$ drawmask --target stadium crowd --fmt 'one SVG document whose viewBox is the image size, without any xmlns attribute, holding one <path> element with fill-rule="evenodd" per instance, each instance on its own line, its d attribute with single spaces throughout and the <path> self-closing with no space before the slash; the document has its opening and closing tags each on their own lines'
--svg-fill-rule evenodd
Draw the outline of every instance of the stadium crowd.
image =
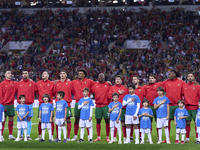
<svg viewBox="0 0 200 150">
<path fill-rule="evenodd" d="M 55 15 L 51 10 L 47 11 L 36 11 L 31 15 L 24 14 L 23 12 L 1 12 L 1 48 L 10 40 L 20 41 L 25 40 L 32 40 L 34 41 L 28 50 L 26 54 L 11 54 L 1 53 L 0 60 L 2 72 L 8 69 L 12 69 L 14 73 L 13 79 L 21 79 L 21 71 L 24 67 L 30 71 L 30 77 L 35 81 L 41 80 L 41 72 L 47 69 L 50 71 L 50 80 L 54 80 L 58 78 L 60 68 L 67 70 L 69 79 L 76 78 L 76 73 L 79 68 L 85 68 L 90 71 L 88 73 L 89 78 L 96 80 L 99 73 L 102 72 L 106 74 L 108 80 L 114 82 L 114 77 L 119 74 L 124 75 L 123 82 L 126 84 L 131 82 L 132 75 L 138 75 L 140 79 L 141 84 L 146 84 L 149 73 L 154 73 L 157 77 L 157 81 L 164 81 L 167 77 L 169 70 L 174 69 L 178 70 L 182 79 L 185 80 L 188 72 L 194 72 L 197 82 L 200 82 L 199 67 L 199 39 L 198 28 L 200 24 L 200 18 L 196 16 L 191 12 L 186 11 L 181 8 L 173 9 L 169 12 L 158 9 L 147 10 L 141 9 L 139 13 L 132 10 L 113 10 L 109 12 L 96 10 L 93 11 L 89 10 L 84 14 L 79 13 L 78 10 L 70 12 L 63 10 L 59 10 Z M 151 40 L 151 48 L 146 50 L 125 50 L 125 43 L 126 39 L 139 40 Z M 53 42 L 53 46 L 48 56 L 43 54 Z M 57 38 L 59 33 L 63 28 L 65 32 L 61 39 Z M 3 77 L 3 73 L 1 74 L 1 81 Z"/>
</svg>

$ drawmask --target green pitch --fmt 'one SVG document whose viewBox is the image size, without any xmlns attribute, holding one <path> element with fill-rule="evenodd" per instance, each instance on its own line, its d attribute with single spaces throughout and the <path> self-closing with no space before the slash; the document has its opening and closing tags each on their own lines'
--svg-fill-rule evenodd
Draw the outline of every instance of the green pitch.
<svg viewBox="0 0 200 150">
<path fill-rule="evenodd" d="M 156 144 L 157 140 L 156 125 L 154 121 L 152 125 L 153 127 L 152 138 L 154 143 L 155 144 L 151 145 L 148 143 L 136 145 L 135 145 L 133 141 L 132 143 L 127 145 L 123 144 L 119 145 L 116 143 L 112 144 L 108 144 L 106 141 L 106 137 L 105 126 L 104 120 L 102 120 L 101 131 L 101 139 L 103 139 L 99 142 L 95 142 L 91 145 L 87 140 L 87 132 L 85 129 L 85 143 L 83 143 L 79 144 L 75 142 L 59 143 L 53 143 L 55 142 L 49 143 L 48 140 L 48 132 L 46 129 L 46 141 L 42 143 L 40 143 L 34 139 L 38 137 L 38 127 L 37 108 L 34 108 L 34 115 L 35 115 L 32 119 L 32 124 L 31 138 L 34 140 L 26 142 L 22 141 L 16 142 L 13 140 L 8 140 L 8 130 L 7 126 L 8 122 L 6 122 L 6 124 L 4 132 L 4 137 L 5 141 L 0 143 L 0 150 L 13 149 L 35 149 L 40 150 L 61 149 L 65 149 L 69 150 L 74 149 L 78 150 L 81 149 L 89 150 L 100 149 L 104 150 L 109 149 L 107 150 L 117 149 L 121 150 L 122 149 L 152 149 L 169 150 L 173 150 L 171 149 L 177 150 L 181 149 L 181 150 L 185 149 L 189 150 L 190 149 L 194 150 L 195 149 L 199 149 L 200 145 L 195 145 L 194 143 L 196 140 L 194 128 L 194 121 L 191 126 L 190 143 L 187 143 L 183 145 L 179 144 L 174 144 L 175 140 L 175 132 L 176 134 L 174 122 L 171 123 L 171 128 L 172 126 L 170 139 L 172 144 L 171 145 L 163 144 L 158 145 Z M 93 139 L 96 139 L 97 136 L 96 131 L 96 123 L 94 113 L 93 116 L 93 130 L 94 134 Z M 17 117 L 15 115 L 13 134 L 16 138 L 17 134 L 17 130 L 16 125 Z M 72 123 L 71 138 L 74 136 L 73 129 L 74 118 L 72 118 Z M 56 130 L 55 128 L 54 134 L 54 138 L 56 138 Z M 165 138 L 164 129 L 163 131 L 163 141 Z M 145 142 L 147 139 L 147 135 L 145 135 Z M 62 134 L 62 138 L 63 140 L 63 136 Z M 78 137 L 80 137 L 79 134 Z"/>
</svg>

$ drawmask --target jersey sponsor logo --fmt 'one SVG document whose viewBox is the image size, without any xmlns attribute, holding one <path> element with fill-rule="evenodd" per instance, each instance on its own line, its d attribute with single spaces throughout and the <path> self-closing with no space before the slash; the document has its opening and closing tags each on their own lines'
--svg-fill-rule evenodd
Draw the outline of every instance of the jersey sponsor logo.
<svg viewBox="0 0 200 150">
<path fill-rule="evenodd" d="M 49 112 L 49 108 L 45 106 L 43 107 L 42 108 L 42 114 L 48 114 Z"/>
<path fill-rule="evenodd" d="M 112 113 L 114 114 L 118 114 L 119 112 L 119 107 L 117 107 L 113 109 Z"/>
<path fill-rule="evenodd" d="M 179 112 L 178 114 L 178 120 L 180 120 L 179 117 L 183 116 L 184 115 L 183 112 Z"/>
<path fill-rule="evenodd" d="M 22 107 L 20 108 L 19 109 L 19 115 L 25 115 L 25 111 L 26 109 Z"/>
</svg>

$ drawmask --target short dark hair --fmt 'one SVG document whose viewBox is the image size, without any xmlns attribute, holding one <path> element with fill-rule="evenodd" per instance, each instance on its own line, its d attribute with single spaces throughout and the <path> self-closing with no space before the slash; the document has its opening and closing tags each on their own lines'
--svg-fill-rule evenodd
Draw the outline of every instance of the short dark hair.
<svg viewBox="0 0 200 150">
<path fill-rule="evenodd" d="M 20 95 L 19 98 L 21 101 L 21 98 L 25 98 L 26 100 L 26 96 L 24 95 Z"/>
<path fill-rule="evenodd" d="M 83 72 L 86 78 L 87 76 L 88 75 L 86 70 L 82 68 L 77 71 L 79 72 Z"/>
<path fill-rule="evenodd" d="M 190 72 L 186 75 L 189 76 L 187 75 L 192 74 L 194 77 L 194 73 L 192 72 Z"/>
<path fill-rule="evenodd" d="M 112 97 L 117 96 L 119 97 L 119 94 L 115 92 L 115 93 L 112 94 Z"/>
<path fill-rule="evenodd" d="M 155 74 L 150 74 L 149 77 L 154 77 L 156 80 L 156 78 Z"/>
<path fill-rule="evenodd" d="M 139 77 L 136 75 L 135 74 L 132 78 L 132 80 L 135 76 L 139 81 Z"/>
<path fill-rule="evenodd" d="M 44 72 L 42 73 L 47 72 L 48 76 L 49 75 L 49 71 L 48 70 L 44 70 L 46 71 L 42 71 Z"/>
<path fill-rule="evenodd" d="M 177 104 L 182 103 L 185 105 L 185 104 L 184 100 L 180 99 L 181 100 L 178 100 Z"/>
<path fill-rule="evenodd" d="M 60 72 L 65 72 L 67 75 L 67 71 L 63 69 L 59 72 L 62 73 Z"/>
<path fill-rule="evenodd" d="M 63 99 L 65 95 L 65 92 L 63 91 L 58 91 L 57 94 L 59 94 Z"/>
<path fill-rule="evenodd" d="M 23 69 L 22 72 L 23 73 L 25 71 L 29 72 L 28 71 L 27 69 Z"/>
<path fill-rule="evenodd" d="M 131 84 L 127 87 L 129 88 L 133 88 L 135 91 L 135 85 L 133 84 Z"/>
<path fill-rule="evenodd" d="M 121 75 L 118 75 L 114 78 L 120 78 L 122 80 L 123 79 Z"/>
<path fill-rule="evenodd" d="M 148 107 L 149 105 L 149 100 L 145 98 L 144 98 L 142 102 L 142 104 L 146 102 L 148 103 Z"/>
<path fill-rule="evenodd" d="M 10 70 L 6 70 L 4 74 L 6 74 L 6 72 L 10 71 L 12 74 L 12 71 Z"/>
<path fill-rule="evenodd" d="M 175 70 L 173 69 L 169 72 L 172 72 L 176 74 L 176 77 L 180 77 L 180 73 L 179 73 Z"/>
<path fill-rule="evenodd" d="M 42 96 L 42 100 L 44 98 L 48 98 L 48 102 L 52 101 L 51 100 L 51 98 L 49 94 L 45 94 Z"/>
<path fill-rule="evenodd" d="M 85 91 L 89 92 L 89 88 L 85 88 L 84 87 L 83 92 Z"/>
<path fill-rule="evenodd" d="M 157 88 L 157 91 L 163 91 L 164 93 L 164 88 L 161 86 Z"/>
</svg>

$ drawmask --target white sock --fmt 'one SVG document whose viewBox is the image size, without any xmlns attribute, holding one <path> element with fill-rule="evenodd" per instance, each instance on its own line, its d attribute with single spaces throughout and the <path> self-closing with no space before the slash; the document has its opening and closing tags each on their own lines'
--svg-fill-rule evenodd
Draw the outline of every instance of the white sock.
<svg viewBox="0 0 200 150">
<path fill-rule="evenodd" d="M 159 141 L 162 141 L 162 128 L 160 129 L 158 129 Z"/>
<path fill-rule="evenodd" d="M 49 139 L 53 138 L 52 137 L 52 133 L 51 128 L 48 129 L 49 135 Z"/>
<path fill-rule="evenodd" d="M 139 129 L 135 129 L 135 134 L 136 140 L 139 140 Z M 129 135 L 130 135 L 130 134 L 129 133 Z"/>
<path fill-rule="evenodd" d="M 111 141 L 115 140 L 114 139 L 114 127 L 111 127 Z"/>
<path fill-rule="evenodd" d="M 176 140 L 179 140 L 179 133 L 176 133 Z"/>
<path fill-rule="evenodd" d="M 187 138 L 185 139 L 189 141 L 189 138 Z"/>
<path fill-rule="evenodd" d="M 145 132 L 141 132 L 141 138 L 142 142 L 144 142 Z"/>
<path fill-rule="evenodd" d="M 22 128 L 18 129 L 18 133 L 17 138 L 20 138 L 21 133 L 21 129 Z"/>
<path fill-rule="evenodd" d="M 181 141 L 184 141 L 185 137 L 185 135 L 186 134 L 182 133 L 182 137 Z"/>
<path fill-rule="evenodd" d="M 93 128 L 91 127 L 89 127 L 89 131 L 90 135 L 89 134 L 91 140 L 92 138 L 93 140 Z"/>
<path fill-rule="evenodd" d="M 200 141 L 200 133 L 198 133 L 198 140 L 196 141 Z"/>
<path fill-rule="evenodd" d="M 45 140 L 45 129 L 42 129 L 42 139 Z"/>
<path fill-rule="evenodd" d="M 117 129 L 118 131 L 119 142 L 120 140 L 121 142 L 121 127 Z M 113 129 L 113 135 L 114 133 L 114 127 Z"/>
<path fill-rule="evenodd" d="M 126 136 L 127 140 L 130 140 L 130 133 L 131 129 L 130 128 L 126 128 Z"/>
<path fill-rule="evenodd" d="M 81 127 L 81 133 L 80 138 L 83 139 L 84 137 L 85 127 Z"/>
<path fill-rule="evenodd" d="M 163 130 L 165 130 L 166 140 L 169 140 L 169 131 L 167 127 L 166 129 Z"/>
<path fill-rule="evenodd" d="M 146 135 L 148 135 L 149 142 L 152 142 L 151 132 L 150 132 Z"/>
<path fill-rule="evenodd" d="M 61 140 L 61 131 L 62 127 L 60 126 L 58 126 L 58 139 Z"/>
<path fill-rule="evenodd" d="M 77 135 L 74 135 L 75 138 L 77 138 Z"/>
<path fill-rule="evenodd" d="M 64 135 L 64 139 L 66 139 L 67 134 L 66 127 L 64 126 L 62 126 L 63 133 Z"/>
<path fill-rule="evenodd" d="M 24 130 L 24 138 L 27 139 L 27 128 L 22 129 Z"/>
</svg>

